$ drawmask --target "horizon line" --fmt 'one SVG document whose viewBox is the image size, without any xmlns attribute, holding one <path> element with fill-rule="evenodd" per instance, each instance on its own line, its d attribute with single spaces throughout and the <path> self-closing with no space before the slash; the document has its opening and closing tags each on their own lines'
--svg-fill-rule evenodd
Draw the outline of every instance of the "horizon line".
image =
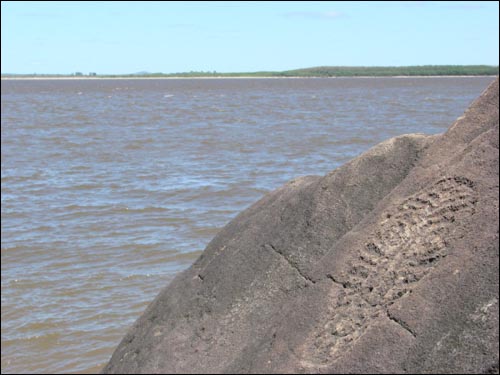
<svg viewBox="0 0 500 375">
<path fill-rule="evenodd" d="M 254 76 L 259 74 L 268 75 L 280 75 L 289 76 L 293 73 L 297 73 L 300 75 L 313 75 L 316 73 L 322 76 L 337 73 L 344 75 L 349 73 L 349 69 L 356 70 L 366 70 L 368 73 L 377 69 L 393 69 L 397 70 L 408 69 L 422 69 L 426 70 L 431 69 L 467 69 L 480 68 L 499 69 L 498 65 L 481 64 L 467 65 L 452 65 L 448 64 L 436 65 L 427 64 L 429 65 L 411 65 L 391 66 L 343 65 L 336 66 L 332 65 L 326 65 L 286 70 L 262 70 L 246 72 L 242 71 L 238 72 L 219 72 L 215 70 L 203 70 L 165 73 L 161 72 L 142 71 L 130 73 L 98 73 L 94 71 L 86 73 L 79 71 L 68 73 L 39 73 L 35 72 L 31 73 L 0 73 L 1 77 L 8 76 L 47 76 L 70 77 L 92 77 L 115 76 L 187 76 L 191 75 L 212 77 L 217 76 L 239 76 L 250 75 Z M 488 72 L 488 75 L 499 74 L 494 72 Z M 437 75 L 442 75 L 442 73 L 437 73 Z"/>
</svg>

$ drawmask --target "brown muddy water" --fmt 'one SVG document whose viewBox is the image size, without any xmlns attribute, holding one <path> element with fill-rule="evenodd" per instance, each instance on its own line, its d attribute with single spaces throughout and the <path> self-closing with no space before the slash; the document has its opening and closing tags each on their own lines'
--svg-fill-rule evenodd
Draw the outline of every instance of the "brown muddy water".
<svg viewBox="0 0 500 375">
<path fill-rule="evenodd" d="M 128 329 L 158 292 L 178 273 L 191 264 L 221 227 L 265 193 L 298 176 L 311 174 L 322 175 L 344 163 L 382 140 L 405 133 L 442 133 L 453 122 L 494 78 L 490 77 L 467 78 L 445 77 L 437 78 L 238 79 L 126 80 L 2 80 L 1 86 L 1 373 L 35 373 L 98 372 Z"/>
</svg>

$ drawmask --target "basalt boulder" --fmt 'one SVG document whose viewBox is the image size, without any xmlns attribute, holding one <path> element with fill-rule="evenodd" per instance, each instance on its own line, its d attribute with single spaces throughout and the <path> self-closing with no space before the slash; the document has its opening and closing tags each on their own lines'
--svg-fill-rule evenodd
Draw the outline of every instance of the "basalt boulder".
<svg viewBox="0 0 500 375">
<path fill-rule="evenodd" d="M 270 193 L 239 215 L 218 233 L 195 263 L 175 278 L 155 299 L 122 340 L 103 373 L 498 373 L 499 329 L 499 111 L 497 78 L 445 134 L 434 136 L 417 134 L 400 136 L 382 143 L 324 177 L 310 176 L 298 178 Z"/>
</svg>

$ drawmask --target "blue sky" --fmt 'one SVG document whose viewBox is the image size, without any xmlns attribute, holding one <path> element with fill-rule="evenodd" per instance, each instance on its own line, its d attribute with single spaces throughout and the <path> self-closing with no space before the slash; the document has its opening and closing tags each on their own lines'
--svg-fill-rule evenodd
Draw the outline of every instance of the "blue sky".
<svg viewBox="0 0 500 375">
<path fill-rule="evenodd" d="M 144 71 L 165 73 L 195 71 L 237 72 L 267 70 L 283 70 L 325 65 L 366 66 L 389 66 L 439 64 L 476 64 L 499 65 L 499 2 L 313 2 L 35 2 L 1 1 L 1 73 L 54 73 L 91 72 L 117 74 Z"/>
</svg>

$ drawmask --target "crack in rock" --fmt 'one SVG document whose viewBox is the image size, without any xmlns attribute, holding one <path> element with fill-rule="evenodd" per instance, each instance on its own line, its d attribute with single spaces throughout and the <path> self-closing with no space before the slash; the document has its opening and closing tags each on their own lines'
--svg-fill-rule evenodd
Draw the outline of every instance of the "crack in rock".
<svg viewBox="0 0 500 375">
<path fill-rule="evenodd" d="M 300 276 L 308 282 L 315 284 L 315 281 L 301 271 L 299 267 L 293 262 L 288 259 L 281 251 L 275 248 L 276 247 L 269 243 L 265 243 L 263 247 L 268 250 L 271 251 L 275 252 L 277 254 L 288 263 L 290 267 L 296 271 Z"/>
<path fill-rule="evenodd" d="M 416 337 L 416 335 L 414 331 L 409 327 L 407 323 L 400 319 L 395 317 L 387 310 L 387 316 L 388 318 L 396 323 L 400 326 L 405 330 L 411 334 L 415 339 Z"/>
</svg>

